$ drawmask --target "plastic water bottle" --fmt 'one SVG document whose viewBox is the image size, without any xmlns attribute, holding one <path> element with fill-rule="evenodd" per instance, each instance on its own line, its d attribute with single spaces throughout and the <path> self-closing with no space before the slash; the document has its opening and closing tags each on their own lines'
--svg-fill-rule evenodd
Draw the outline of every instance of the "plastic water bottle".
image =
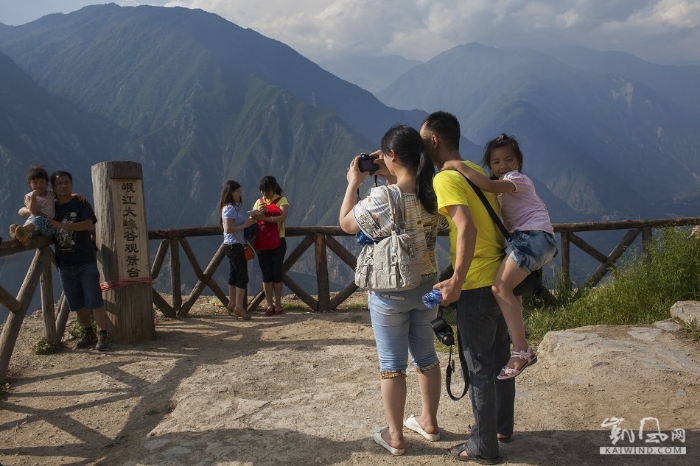
<svg viewBox="0 0 700 466">
<path fill-rule="evenodd" d="M 425 294 L 422 299 L 424 304 L 427 308 L 432 309 L 436 307 L 440 304 L 442 300 L 442 296 L 439 290 L 434 289 Z"/>
<path fill-rule="evenodd" d="M 361 245 L 370 245 L 375 243 L 375 241 L 371 238 L 366 235 L 363 231 L 360 231 L 356 236 L 357 240 L 357 243 Z"/>
</svg>

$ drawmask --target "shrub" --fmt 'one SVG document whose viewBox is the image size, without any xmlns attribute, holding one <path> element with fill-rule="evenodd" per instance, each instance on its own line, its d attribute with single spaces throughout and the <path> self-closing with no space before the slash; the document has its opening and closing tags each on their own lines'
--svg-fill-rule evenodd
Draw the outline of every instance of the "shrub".
<svg viewBox="0 0 700 466">
<path fill-rule="evenodd" d="M 615 325 L 648 324 L 669 318 L 669 309 L 677 301 L 697 299 L 700 295 L 700 236 L 690 235 L 687 228 L 667 228 L 654 238 L 647 259 L 636 253 L 612 270 L 611 280 L 599 286 L 581 291 L 579 298 L 573 301 L 568 300 L 571 294 L 566 288 L 555 289 L 553 295 L 560 297 L 553 305 L 527 308 L 527 322 L 535 339 L 539 339 L 548 331 L 602 324 Z"/>
</svg>

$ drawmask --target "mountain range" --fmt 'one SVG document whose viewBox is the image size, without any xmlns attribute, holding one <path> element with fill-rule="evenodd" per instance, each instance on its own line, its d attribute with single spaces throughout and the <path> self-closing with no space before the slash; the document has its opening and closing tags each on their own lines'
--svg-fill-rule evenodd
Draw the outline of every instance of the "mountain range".
<svg viewBox="0 0 700 466">
<path fill-rule="evenodd" d="M 157 228 L 208 224 L 216 206 L 223 181 L 233 177 L 246 187 L 244 193 L 249 200 L 257 195 L 257 184 L 262 175 L 273 174 L 288 193 L 304 187 L 316 186 L 305 198 L 306 208 L 292 211 L 290 222 L 302 224 L 312 211 L 312 222 L 332 224 L 336 214 L 326 215 L 339 202 L 324 191 L 342 181 L 346 162 L 356 153 L 374 148 L 382 132 L 397 121 L 417 125 L 423 112 L 403 112 L 383 106 L 373 95 L 326 72 L 285 45 L 200 10 L 149 7 L 123 8 L 113 5 L 87 7 L 68 15 L 52 15 L 22 26 L 0 29 L 0 48 L 40 86 L 86 112 L 104 117 L 123 130 L 127 135 L 101 155 L 111 158 L 134 160 L 143 164 L 148 181 L 149 224 Z"/>
<path fill-rule="evenodd" d="M 377 95 L 384 103 L 402 108 L 441 108 L 454 113 L 461 121 L 463 135 L 480 144 L 502 132 L 517 135 L 524 152 L 524 171 L 542 181 L 554 195 L 576 211 L 604 218 L 653 218 L 667 214 L 654 206 L 664 200 L 697 192 L 699 187 L 700 147 L 697 130 L 700 117 L 692 100 L 685 105 L 669 95 L 683 93 L 683 88 L 672 92 L 658 90 L 673 82 L 682 83 L 689 96 L 697 95 L 697 68 L 651 66 L 625 74 L 623 69 L 604 65 L 605 54 L 588 51 L 588 59 L 577 60 L 575 53 L 560 49 L 557 55 L 567 57 L 567 63 L 549 54 L 529 49 L 511 48 L 498 49 L 477 44 L 468 44 L 453 48 L 410 70 Z M 652 74 L 660 77 L 667 68 L 670 74 L 685 72 L 686 78 L 650 78 Z M 593 66 L 596 60 L 590 57 L 600 57 L 600 66 Z"/>
<path fill-rule="evenodd" d="M 388 108 L 369 92 L 332 75 L 287 46 L 200 10 L 148 7 L 122 8 L 113 4 L 87 7 L 67 15 L 50 15 L 23 26 L 0 26 L 1 88 L 5 90 L 0 108 L 3 135 L 0 144 L 4 175 L 13 182 L 0 187 L 3 209 L 0 220 L 5 225 L 19 220 L 16 213 L 27 189 L 23 178 L 30 163 L 43 163 L 50 171 L 64 167 L 76 175 L 75 189 L 91 197 L 90 165 L 104 160 L 132 160 L 143 164 L 149 229 L 218 224 L 218 201 L 224 181 L 234 178 L 244 186 L 243 199 L 250 207 L 259 195 L 258 184 L 263 175 L 275 175 L 292 204 L 288 225 L 336 225 L 342 194 L 337 187 L 345 185 L 345 169 L 354 155 L 377 148 L 382 133 L 399 122 L 417 126 L 426 113 Z M 16 280 L 3 260 L 0 277 Z M 314 273 L 313 257 L 297 268 Z M 15 75 L 21 86 L 10 80 Z"/>
<path fill-rule="evenodd" d="M 261 176 L 275 175 L 292 203 L 288 225 L 336 225 L 347 164 L 354 155 L 377 148 L 382 134 L 393 124 L 403 123 L 418 127 L 428 112 L 440 109 L 453 112 L 462 121 L 462 155 L 478 162 L 484 143 L 502 132 L 517 135 L 525 155 L 524 171 L 533 179 L 555 222 L 583 221 L 610 218 L 649 218 L 690 214 L 700 203 L 698 120 L 700 115 L 700 66 L 657 66 L 626 54 L 560 47 L 540 51 L 520 48 L 496 48 L 475 44 L 460 45 L 422 64 L 391 56 L 391 74 L 380 75 L 381 64 L 376 57 L 326 65 L 342 76 L 332 74 L 285 45 L 205 11 L 180 8 L 124 7 L 113 4 L 90 6 L 69 14 L 53 14 L 21 26 L 0 25 L 0 161 L 7 182 L 0 186 L 0 221 L 3 226 L 18 220 L 16 212 L 26 191 L 25 172 L 31 162 L 72 171 L 77 191 L 91 195 L 90 165 L 104 160 L 132 160 L 143 164 L 149 228 L 170 228 L 216 224 L 220 189 L 227 178 L 241 182 L 245 205 L 253 205 Z M 313 274 L 313 261 L 305 261 L 296 272 Z M 0 263 L 0 278 L 7 278 L 5 261 Z M 375 90 L 387 85 L 375 95 L 349 80 Z"/>
</svg>

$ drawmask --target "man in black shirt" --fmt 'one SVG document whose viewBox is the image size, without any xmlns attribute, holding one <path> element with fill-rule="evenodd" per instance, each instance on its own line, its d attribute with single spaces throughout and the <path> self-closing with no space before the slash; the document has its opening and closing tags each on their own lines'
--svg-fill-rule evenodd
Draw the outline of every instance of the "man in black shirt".
<svg viewBox="0 0 700 466">
<path fill-rule="evenodd" d="M 96 250 L 91 234 L 92 229 L 97 220 L 90 204 L 72 196 L 72 175 L 66 171 L 56 171 L 49 177 L 56 197 L 55 216 L 49 226 L 56 229 L 55 240 L 55 254 L 61 282 L 70 310 L 76 312 L 79 321 L 85 331 L 84 336 L 77 344 L 77 348 L 87 348 L 97 343 L 95 347 L 98 351 L 105 351 L 109 346 L 109 336 L 107 332 L 108 319 L 104 306 L 100 285 L 100 279 L 97 267 Z M 90 319 L 91 310 L 99 331 L 96 336 Z"/>
</svg>

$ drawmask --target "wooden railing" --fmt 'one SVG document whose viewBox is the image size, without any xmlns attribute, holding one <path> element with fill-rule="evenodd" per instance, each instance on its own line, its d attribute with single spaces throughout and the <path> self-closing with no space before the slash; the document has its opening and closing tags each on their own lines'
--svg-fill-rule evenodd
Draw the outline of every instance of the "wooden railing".
<svg viewBox="0 0 700 466">
<path fill-rule="evenodd" d="M 172 299 L 171 304 L 153 287 L 153 304 L 167 317 L 186 317 L 194 303 L 207 286 L 224 304 L 228 304 L 228 298 L 212 277 L 225 257 L 224 247 L 220 246 L 203 270 L 188 241 L 188 237 L 221 236 L 221 231 L 217 226 L 179 229 L 149 231 L 149 240 L 160 240 L 151 269 L 151 275 L 154 281 L 159 277 L 166 257 L 169 252 Z M 331 297 L 327 251 L 331 251 L 353 270 L 357 259 L 335 237 L 348 237 L 339 227 L 319 226 L 315 227 L 286 227 L 287 238 L 301 237 L 301 240 L 287 256 L 283 264 L 284 284 L 314 311 L 334 310 L 358 289 L 352 281 Z M 32 240 L 26 248 L 15 240 L 0 243 L 0 257 L 36 250 L 19 292 L 16 297 L 0 285 L 0 303 L 10 311 L 0 338 L 0 382 L 4 379 L 19 331 L 38 284 L 40 283 L 44 336 L 49 343 L 59 343 L 62 337 L 68 317 L 68 308 L 62 295 L 55 313 L 51 269 L 53 254 L 50 248 L 51 238 L 39 237 Z M 641 233 L 644 253 L 648 251 L 654 228 L 700 225 L 700 217 L 687 218 L 555 224 L 553 230 L 561 235 L 560 255 L 562 280 L 570 281 L 571 244 L 577 247 L 600 263 L 596 270 L 586 278 L 584 286 L 591 287 L 598 283 Z M 316 298 L 286 274 L 313 244 L 314 250 L 317 293 Z M 609 254 L 604 254 L 582 239 L 577 232 L 628 230 L 625 235 Z M 197 282 L 188 296 L 182 297 L 180 247 L 183 250 L 197 278 Z M 248 311 L 256 308 L 265 297 L 261 288 L 247 305 Z"/>
<path fill-rule="evenodd" d="M 350 236 L 337 227 L 286 227 L 285 232 L 287 238 L 302 237 L 301 242 L 287 255 L 283 264 L 283 282 L 298 298 L 315 311 L 331 310 L 336 308 L 356 290 L 357 286 L 352 282 L 331 298 L 327 252 L 328 248 L 354 271 L 357 258 L 334 238 Z M 200 236 L 221 236 L 221 230 L 217 227 L 201 227 L 166 230 L 149 230 L 149 240 L 160 240 L 152 267 L 151 277 L 154 281 L 159 277 L 166 255 L 170 252 L 170 281 L 172 293 L 172 305 L 154 289 L 153 294 L 153 302 L 165 315 L 171 317 L 185 317 L 206 286 L 225 304 L 228 304 L 228 297 L 212 278 L 225 256 L 225 251 L 222 244 L 204 269 L 200 266 L 187 238 Z M 312 245 L 314 246 L 317 298 L 297 284 L 287 273 Z M 183 298 L 181 291 L 181 262 L 179 256 L 181 246 L 198 280 L 189 295 Z M 255 309 L 265 297 L 262 288 L 246 306 L 247 310 Z"/>
</svg>

